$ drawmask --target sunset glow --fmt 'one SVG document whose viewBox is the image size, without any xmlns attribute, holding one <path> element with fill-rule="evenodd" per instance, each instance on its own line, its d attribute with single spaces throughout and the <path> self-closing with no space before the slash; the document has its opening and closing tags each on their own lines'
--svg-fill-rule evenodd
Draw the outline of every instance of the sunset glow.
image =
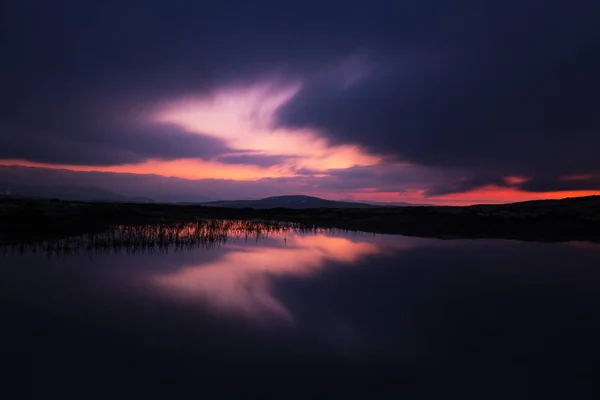
<svg viewBox="0 0 600 400">
<path fill-rule="evenodd" d="M 381 158 L 366 153 L 356 146 L 349 145 L 341 146 L 331 146 L 318 132 L 311 130 L 298 130 L 275 127 L 274 113 L 299 90 L 298 86 L 285 89 L 272 88 L 268 85 L 259 85 L 254 87 L 218 92 L 206 99 L 190 99 L 170 103 L 157 113 L 156 121 L 164 123 L 173 123 L 181 126 L 188 131 L 224 139 L 232 149 L 246 151 L 256 151 L 266 155 L 281 155 L 294 157 L 284 166 L 320 170 L 377 164 Z"/>
<path fill-rule="evenodd" d="M 597 20 L 589 10 L 577 10 L 578 19 L 563 20 L 565 11 L 549 4 L 533 27 L 521 21 L 528 20 L 522 7 L 503 5 L 488 7 L 456 6 L 447 19 L 436 20 L 431 7 L 407 4 L 396 6 L 332 7 L 333 18 L 313 19 L 321 10 L 319 5 L 312 13 L 288 12 L 269 3 L 232 8 L 218 2 L 204 8 L 187 1 L 190 13 L 168 5 L 144 4 L 149 19 L 137 18 L 139 6 L 107 4 L 92 12 L 83 5 L 51 8 L 40 1 L 39 8 L 6 10 L 11 26 L 2 78 L 0 121 L 0 165 L 16 168 L 0 168 L 0 191 L 18 185 L 52 185 L 40 175 L 61 176 L 76 186 L 117 192 L 116 196 L 156 197 L 155 201 L 252 199 L 285 195 L 309 195 L 328 199 L 451 205 L 562 198 L 600 193 L 600 126 L 597 116 L 598 74 L 589 66 L 598 65 Z M 63 21 L 63 7 L 83 16 Z M 140 175 L 139 183 L 127 177 L 124 185 L 119 174 Z"/>
<path fill-rule="evenodd" d="M 147 0 L 0 0 L 0 324 L 9 375 L 2 375 L 22 398 L 155 398 L 175 399 L 191 397 L 272 398 L 491 398 L 600 398 L 600 385 L 592 372 L 600 353 L 600 0 L 405 1 Z"/>
<path fill-rule="evenodd" d="M 264 168 L 252 165 L 238 165 L 226 164 L 215 161 L 205 161 L 198 159 L 181 159 L 171 161 L 149 160 L 139 164 L 131 164 L 112 166 L 91 166 L 69 165 L 58 165 L 32 162 L 20 160 L 0 160 L 0 165 L 39 167 L 44 168 L 56 168 L 82 172 L 86 171 L 119 173 L 152 174 L 168 177 L 179 177 L 189 179 L 219 179 L 242 180 L 254 180 L 273 177 L 287 177 L 294 176 L 294 174 L 279 166 Z"/>
<path fill-rule="evenodd" d="M 307 194 L 337 200 L 420 203 L 438 205 L 464 205 L 480 203 L 502 203 L 541 199 L 553 199 L 600 194 L 600 190 L 573 190 L 542 192 L 529 192 L 518 188 L 534 178 L 523 176 L 507 176 L 502 179 L 506 187 L 490 184 L 456 193 L 428 195 L 428 178 L 423 175 L 421 188 L 414 184 L 398 190 L 382 187 L 375 181 L 365 181 L 360 188 L 337 190 L 332 178 L 358 167 L 384 168 L 390 178 L 412 171 L 411 181 L 419 178 L 420 171 L 417 165 L 384 157 L 353 144 L 333 145 L 319 129 L 295 129 L 278 126 L 275 116 L 278 110 L 297 95 L 303 84 L 262 83 L 251 85 L 225 88 L 207 96 L 189 97 L 161 102 L 153 111 L 139 115 L 146 123 L 167 124 L 179 127 L 190 134 L 222 141 L 230 151 L 207 158 L 181 158 L 171 159 L 149 158 L 141 162 L 103 166 L 48 163 L 19 159 L 0 159 L 0 165 L 60 169 L 81 172 L 127 173 L 188 179 L 191 183 L 206 180 L 219 180 L 237 182 L 264 182 L 269 179 L 284 179 L 292 194 Z M 592 174 L 561 175 L 560 180 L 566 182 L 583 182 L 594 178 Z M 290 194 L 276 190 L 271 194 Z M 403 185 L 402 177 L 397 184 Z"/>
</svg>

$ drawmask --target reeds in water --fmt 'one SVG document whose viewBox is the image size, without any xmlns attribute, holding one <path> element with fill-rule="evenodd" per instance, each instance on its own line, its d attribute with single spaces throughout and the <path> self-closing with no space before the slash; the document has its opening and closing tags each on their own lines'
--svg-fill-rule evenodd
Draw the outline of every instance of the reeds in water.
<svg viewBox="0 0 600 400">
<path fill-rule="evenodd" d="M 104 232 L 80 235 L 54 240 L 48 240 L 23 244 L 0 247 L 0 253 L 43 253 L 61 255 L 76 254 L 82 251 L 91 253 L 108 252 L 119 253 L 123 251 L 129 253 L 178 251 L 187 249 L 219 247 L 230 239 L 258 240 L 269 237 L 278 236 L 284 239 L 291 234 L 329 233 L 333 229 L 325 229 L 294 223 L 260 220 L 230 220 L 202 219 L 194 222 L 139 225 L 117 225 Z"/>
</svg>

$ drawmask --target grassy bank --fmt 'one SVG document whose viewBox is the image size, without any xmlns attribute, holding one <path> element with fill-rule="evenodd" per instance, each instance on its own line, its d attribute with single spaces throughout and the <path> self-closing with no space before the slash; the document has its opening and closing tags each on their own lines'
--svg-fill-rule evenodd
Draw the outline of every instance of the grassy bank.
<svg viewBox="0 0 600 400">
<path fill-rule="evenodd" d="M 407 207 L 356 209 L 289 209 L 279 208 L 263 210 L 208 207 L 189 205 L 75 202 L 55 200 L 0 198 L 0 243 L 21 243 L 87 233 L 99 232 L 115 225 L 134 225 L 158 223 L 186 222 L 209 218 L 222 219 L 251 220 L 255 219 L 294 222 L 310 227 L 336 228 L 378 233 L 398 234 L 427 237 L 458 238 L 506 238 L 526 240 L 553 241 L 585 240 L 600 241 L 600 196 L 592 196 L 570 199 L 537 201 L 500 205 L 483 205 L 463 207 Z"/>
</svg>

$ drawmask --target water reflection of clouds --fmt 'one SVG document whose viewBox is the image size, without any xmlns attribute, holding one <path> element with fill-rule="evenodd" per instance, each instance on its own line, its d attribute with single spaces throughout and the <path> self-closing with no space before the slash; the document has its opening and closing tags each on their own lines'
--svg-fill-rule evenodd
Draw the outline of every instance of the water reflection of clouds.
<svg viewBox="0 0 600 400">
<path fill-rule="evenodd" d="M 305 277 L 316 273 L 326 266 L 328 262 L 351 264 L 366 256 L 379 253 L 381 248 L 373 243 L 369 236 L 361 240 L 357 237 L 337 237 L 325 235 L 306 236 L 294 235 L 287 238 L 286 247 L 274 247 L 265 242 L 250 246 L 233 243 L 227 247 L 227 252 L 221 259 L 187 267 L 153 277 L 153 281 L 159 285 L 166 288 L 175 296 L 185 300 L 200 300 L 212 308 L 253 318 L 266 318 L 273 317 L 289 322 L 293 322 L 293 317 L 288 309 L 273 295 L 273 278 L 286 276 Z"/>
</svg>

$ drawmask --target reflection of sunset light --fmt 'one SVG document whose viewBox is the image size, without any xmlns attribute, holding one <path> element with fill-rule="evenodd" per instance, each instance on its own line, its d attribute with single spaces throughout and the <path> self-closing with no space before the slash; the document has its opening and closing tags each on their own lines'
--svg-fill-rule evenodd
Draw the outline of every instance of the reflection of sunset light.
<svg viewBox="0 0 600 400">
<path fill-rule="evenodd" d="M 226 140 L 233 149 L 259 151 L 267 154 L 300 156 L 294 163 L 297 167 L 317 169 L 347 168 L 356 165 L 375 165 L 380 158 L 368 155 L 355 146 L 332 146 L 315 131 L 307 129 L 291 129 L 275 126 L 274 115 L 277 109 L 290 99 L 299 89 L 298 85 L 282 88 L 275 88 L 268 85 L 259 85 L 252 87 L 235 90 L 231 89 L 219 92 L 208 98 L 182 100 L 168 104 L 157 114 L 156 121 L 164 123 L 171 123 L 180 125 L 189 131 L 212 136 Z"/>
<path fill-rule="evenodd" d="M 229 252 L 217 261 L 199 265 L 186 267 L 173 273 L 159 276 L 154 278 L 155 283 L 174 291 L 176 295 L 188 299 L 199 299 L 220 310 L 256 318 L 272 316 L 291 322 L 294 318 L 285 307 L 272 293 L 272 278 L 282 276 L 308 276 L 325 267 L 327 262 L 352 263 L 367 255 L 378 253 L 378 247 L 371 243 L 350 240 L 346 238 L 323 235 L 313 236 L 290 235 L 287 239 L 287 247 L 247 246 L 228 246 Z M 274 235 L 283 241 L 283 234 Z"/>
</svg>

